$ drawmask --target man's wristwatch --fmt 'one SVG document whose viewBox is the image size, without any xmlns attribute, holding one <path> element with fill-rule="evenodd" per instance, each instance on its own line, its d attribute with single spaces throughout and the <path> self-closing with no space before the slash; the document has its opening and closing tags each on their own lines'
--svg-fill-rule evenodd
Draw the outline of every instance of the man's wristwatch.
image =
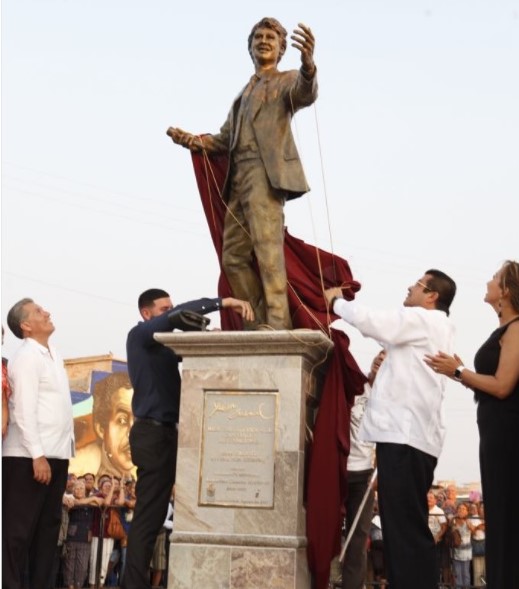
<svg viewBox="0 0 519 589">
<path fill-rule="evenodd" d="M 457 367 L 454 372 L 454 379 L 459 382 L 462 382 L 462 373 L 465 368 L 463 365 L 461 365 Z"/>
</svg>

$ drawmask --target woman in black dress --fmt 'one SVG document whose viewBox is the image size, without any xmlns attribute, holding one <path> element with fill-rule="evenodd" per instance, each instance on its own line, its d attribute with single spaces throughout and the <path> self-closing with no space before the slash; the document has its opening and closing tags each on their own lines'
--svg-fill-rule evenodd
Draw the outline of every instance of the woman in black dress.
<svg viewBox="0 0 519 589">
<path fill-rule="evenodd" d="M 477 352 L 474 362 L 475 372 L 465 368 L 458 356 L 451 357 L 441 352 L 433 357 L 429 356 L 424 360 L 433 370 L 451 377 L 474 390 L 476 400 L 478 404 L 477 419 L 480 438 L 480 468 L 486 519 L 486 581 L 489 589 L 519 588 L 519 559 L 517 553 L 517 535 L 519 528 L 519 503 L 516 498 L 519 487 L 519 262 L 507 261 L 488 283 L 485 301 L 492 305 L 499 317 L 499 326 Z"/>
</svg>

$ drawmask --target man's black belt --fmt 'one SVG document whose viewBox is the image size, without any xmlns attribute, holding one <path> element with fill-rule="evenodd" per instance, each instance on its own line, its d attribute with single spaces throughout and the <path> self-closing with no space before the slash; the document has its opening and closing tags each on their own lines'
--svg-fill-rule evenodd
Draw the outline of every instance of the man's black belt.
<svg viewBox="0 0 519 589">
<path fill-rule="evenodd" d="M 176 423 L 172 422 L 164 422 L 151 418 L 146 418 L 134 417 L 134 422 L 137 423 L 146 423 L 152 425 L 161 427 L 176 428 Z"/>
</svg>

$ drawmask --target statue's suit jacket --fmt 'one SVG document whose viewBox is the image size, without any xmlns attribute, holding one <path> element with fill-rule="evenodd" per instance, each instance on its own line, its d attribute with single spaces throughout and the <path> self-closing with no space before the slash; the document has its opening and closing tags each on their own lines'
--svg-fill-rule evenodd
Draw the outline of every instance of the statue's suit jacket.
<svg viewBox="0 0 519 589">
<path fill-rule="evenodd" d="M 293 70 L 281 72 L 277 70 L 269 70 L 257 81 L 249 97 L 249 112 L 259 154 L 273 188 L 284 191 L 288 200 L 300 196 L 309 190 L 291 129 L 291 120 L 294 113 L 301 108 L 311 105 L 317 99 L 317 84 L 316 73 L 309 79 L 299 70 Z M 239 132 L 238 123 L 238 114 L 243 93 L 249 85 L 242 89 L 233 103 L 226 121 L 218 134 L 203 136 L 204 148 L 210 153 L 228 152 L 230 163 L 224 189 L 224 196 L 228 197 L 229 176 L 232 162 L 239 166 L 239 154 L 233 153 L 237 144 Z"/>
</svg>

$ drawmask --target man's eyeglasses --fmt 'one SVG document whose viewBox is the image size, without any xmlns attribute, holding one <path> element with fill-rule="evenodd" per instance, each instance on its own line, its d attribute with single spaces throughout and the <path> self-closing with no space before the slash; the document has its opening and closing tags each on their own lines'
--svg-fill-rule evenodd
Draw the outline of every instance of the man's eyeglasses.
<svg viewBox="0 0 519 589">
<path fill-rule="evenodd" d="M 430 288 L 425 284 L 420 281 L 417 281 L 416 284 L 422 287 L 424 292 L 426 293 L 428 292 L 432 292 Z"/>
</svg>

